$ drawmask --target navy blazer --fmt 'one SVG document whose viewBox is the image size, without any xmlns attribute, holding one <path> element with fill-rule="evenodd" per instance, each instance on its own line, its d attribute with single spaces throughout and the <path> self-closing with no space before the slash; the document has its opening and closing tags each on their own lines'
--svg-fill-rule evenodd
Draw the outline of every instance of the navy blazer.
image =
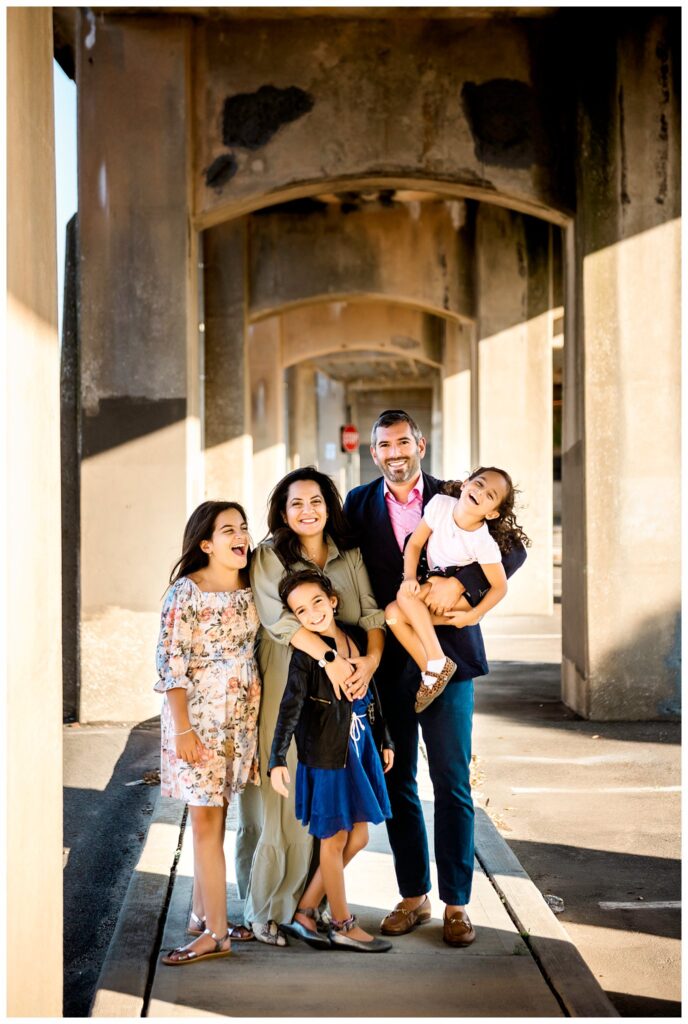
<svg viewBox="0 0 688 1024">
<path fill-rule="evenodd" d="M 384 478 L 355 488 L 348 494 L 343 509 L 357 539 L 378 605 L 383 609 L 395 598 L 403 576 L 403 555 L 396 541 L 384 497 Z M 452 681 L 458 681 L 484 675 L 489 671 L 480 627 L 476 625 L 458 629 L 453 626 L 437 626 L 436 631 L 442 649 L 458 666 Z M 392 682 L 410 659 L 392 635 L 388 632 L 382 663 L 376 675 L 380 683 Z M 460 579 L 474 597 L 482 596 L 488 585 L 483 572 L 477 564 L 463 568 Z M 518 544 L 502 559 L 507 578 L 525 561 L 526 551 L 522 544 Z M 441 481 L 423 472 L 423 508 L 432 497 L 440 491 Z"/>
</svg>

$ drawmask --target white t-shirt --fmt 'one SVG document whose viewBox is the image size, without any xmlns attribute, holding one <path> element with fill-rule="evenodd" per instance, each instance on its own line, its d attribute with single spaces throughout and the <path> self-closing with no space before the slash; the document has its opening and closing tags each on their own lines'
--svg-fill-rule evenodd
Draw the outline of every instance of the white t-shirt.
<svg viewBox="0 0 688 1024">
<path fill-rule="evenodd" d="M 428 503 L 423 512 L 423 518 L 432 531 L 427 544 L 428 563 L 430 568 L 446 568 L 450 566 L 463 566 L 475 562 L 482 564 L 495 564 L 501 562 L 501 552 L 496 542 L 492 537 L 485 522 L 477 530 L 469 531 L 461 529 L 453 520 L 453 511 L 459 500 L 448 495 L 437 494 Z"/>
</svg>

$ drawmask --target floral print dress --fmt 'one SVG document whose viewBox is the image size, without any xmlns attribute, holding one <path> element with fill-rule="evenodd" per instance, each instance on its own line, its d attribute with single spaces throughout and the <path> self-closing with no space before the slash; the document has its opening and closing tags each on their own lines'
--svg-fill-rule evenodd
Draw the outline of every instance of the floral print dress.
<svg viewBox="0 0 688 1024">
<path fill-rule="evenodd" d="M 220 806 L 249 783 L 260 785 L 257 743 L 261 682 L 254 654 L 254 642 L 260 623 L 250 588 L 229 592 L 203 592 L 190 578 L 182 577 L 168 589 L 164 599 L 157 655 L 158 680 L 154 689 L 162 694 L 173 688 L 185 688 L 190 723 L 211 756 L 207 762 L 192 765 L 175 757 L 174 725 L 168 701 L 164 700 L 161 716 L 161 795 L 182 800 L 194 806 Z"/>
</svg>

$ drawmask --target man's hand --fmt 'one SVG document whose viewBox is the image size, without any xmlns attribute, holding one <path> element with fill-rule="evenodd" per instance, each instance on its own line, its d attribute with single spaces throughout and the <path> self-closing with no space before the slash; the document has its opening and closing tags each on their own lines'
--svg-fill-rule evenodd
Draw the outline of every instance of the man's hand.
<svg viewBox="0 0 688 1024">
<path fill-rule="evenodd" d="M 365 696 L 369 686 L 370 681 L 379 664 L 378 660 L 372 655 L 367 655 L 348 658 L 347 661 L 352 665 L 354 670 L 351 676 L 346 680 L 345 687 L 345 692 L 350 700 Z"/>
<path fill-rule="evenodd" d="M 383 773 L 387 773 L 393 766 L 394 760 L 394 751 L 389 748 L 384 748 L 382 752 L 382 756 L 384 767 Z"/>
<path fill-rule="evenodd" d="M 481 620 L 482 616 L 476 616 L 473 610 L 470 612 L 462 610 L 457 610 L 445 613 L 444 618 L 446 621 L 447 625 L 452 625 L 458 628 L 475 625 Z"/>
<path fill-rule="evenodd" d="M 271 769 L 270 775 L 270 779 L 272 787 L 281 797 L 288 798 L 289 794 L 287 789 L 285 783 L 290 783 L 290 778 L 288 770 L 286 766 L 278 766 Z"/>
<path fill-rule="evenodd" d="M 351 702 L 353 699 L 345 685 L 347 681 L 353 672 L 353 668 L 347 659 L 338 656 L 333 662 L 326 663 L 325 671 L 332 686 L 336 699 L 341 699 L 343 696 Z"/>
<path fill-rule="evenodd" d="M 465 589 L 459 580 L 454 577 L 447 577 L 431 576 L 428 581 L 431 588 L 424 600 L 426 605 L 434 615 L 443 615 L 454 607 Z"/>
</svg>

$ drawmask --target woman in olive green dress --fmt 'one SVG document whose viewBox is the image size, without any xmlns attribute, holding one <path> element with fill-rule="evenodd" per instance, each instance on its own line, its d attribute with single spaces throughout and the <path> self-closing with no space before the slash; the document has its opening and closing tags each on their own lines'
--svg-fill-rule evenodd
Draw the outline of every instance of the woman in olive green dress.
<svg viewBox="0 0 688 1024">
<path fill-rule="evenodd" d="M 280 703 L 284 691 L 292 649 L 302 650 L 318 660 L 331 650 L 318 635 L 305 629 L 283 605 L 278 594 L 278 585 L 285 572 L 316 566 L 330 578 L 339 596 L 338 615 L 341 621 L 360 625 L 367 632 L 367 652 L 362 657 L 323 662 L 335 694 L 351 701 L 364 695 L 379 663 L 384 643 L 384 615 L 376 604 L 359 549 L 354 547 L 342 510 L 341 499 L 331 479 L 313 467 L 304 467 L 285 476 L 274 489 L 269 499 L 268 522 L 271 537 L 256 547 L 250 569 L 251 586 L 262 626 L 258 644 L 258 660 L 264 682 L 259 724 L 262 787 L 241 797 L 241 830 L 245 836 L 261 828 L 252 862 L 245 908 L 245 920 L 251 923 L 256 937 L 271 945 L 284 945 L 286 940 L 277 925 L 291 922 L 300 896 L 305 886 L 312 857 L 312 838 L 295 816 L 293 787 L 288 801 L 277 795 L 267 781 L 266 770 Z M 286 762 L 292 779 L 296 778 L 296 751 L 293 742 Z"/>
</svg>

